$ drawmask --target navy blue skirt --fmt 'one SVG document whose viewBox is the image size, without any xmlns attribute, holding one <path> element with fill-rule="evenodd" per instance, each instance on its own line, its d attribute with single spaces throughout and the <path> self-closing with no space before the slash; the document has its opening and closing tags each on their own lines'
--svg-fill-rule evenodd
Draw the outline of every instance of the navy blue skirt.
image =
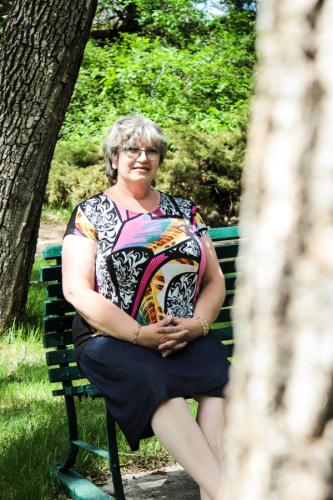
<svg viewBox="0 0 333 500">
<path fill-rule="evenodd" d="M 172 398 L 179 397 L 189 398 L 198 395 L 208 395 L 216 397 L 223 397 L 224 388 L 228 381 L 229 362 L 226 357 L 225 349 L 214 333 L 210 332 L 208 336 L 199 338 L 191 342 L 183 349 L 167 358 L 163 358 L 160 353 L 148 348 L 137 345 L 108 336 L 100 336 L 91 338 L 82 349 L 78 362 L 81 371 L 100 391 L 104 396 L 111 414 L 119 425 L 133 451 L 139 448 L 140 439 L 152 436 L 151 420 L 154 413 L 161 403 Z"/>
</svg>

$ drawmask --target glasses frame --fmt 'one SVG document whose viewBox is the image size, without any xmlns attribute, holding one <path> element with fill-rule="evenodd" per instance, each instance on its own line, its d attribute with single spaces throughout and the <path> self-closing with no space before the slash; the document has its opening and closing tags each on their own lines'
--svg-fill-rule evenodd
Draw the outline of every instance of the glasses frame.
<svg viewBox="0 0 333 500">
<path fill-rule="evenodd" d="M 146 149 L 147 148 L 142 148 L 126 146 L 124 146 L 119 148 L 119 150 L 125 152 L 128 157 L 132 159 L 137 159 L 140 157 L 142 152 L 144 152 L 147 159 L 152 160 L 159 158 L 160 158 L 160 152 L 154 149 L 150 148 Z M 132 155 L 134 154 L 129 153 L 129 150 L 133 150 L 133 149 L 137 150 L 137 154 Z"/>
</svg>

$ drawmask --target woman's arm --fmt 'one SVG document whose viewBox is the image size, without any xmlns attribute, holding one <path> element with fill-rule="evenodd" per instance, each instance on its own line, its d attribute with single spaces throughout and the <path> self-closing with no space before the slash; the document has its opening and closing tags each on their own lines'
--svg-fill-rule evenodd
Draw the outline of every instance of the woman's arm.
<svg viewBox="0 0 333 500">
<path fill-rule="evenodd" d="M 226 293 L 225 288 L 225 280 L 217 258 L 214 246 L 210 237 L 206 233 L 201 240 L 206 252 L 206 266 L 202 282 L 201 290 L 196 304 L 193 318 L 186 318 L 172 317 L 173 324 L 184 329 L 189 330 L 184 340 L 191 341 L 203 334 L 203 325 L 196 317 L 202 317 L 210 324 L 215 320 L 224 301 Z M 169 355 L 175 346 L 171 338 L 159 346 L 164 355 Z M 158 332 L 167 334 L 167 327 L 159 327 Z"/>
<path fill-rule="evenodd" d="M 72 304 L 75 309 L 94 329 L 101 331 L 119 339 L 132 342 L 138 329 L 138 323 L 129 315 L 117 306 L 95 291 L 95 263 L 97 248 L 97 241 L 73 235 L 67 235 L 64 239 L 62 253 L 63 292 L 66 300 Z M 157 327 L 166 326 L 171 322 L 171 318 L 166 318 L 155 324 L 142 327 L 137 339 L 138 344 L 157 349 L 160 342 L 165 341 L 165 335 L 157 333 Z M 179 342 L 188 331 L 177 326 L 172 328 L 173 339 Z"/>
</svg>

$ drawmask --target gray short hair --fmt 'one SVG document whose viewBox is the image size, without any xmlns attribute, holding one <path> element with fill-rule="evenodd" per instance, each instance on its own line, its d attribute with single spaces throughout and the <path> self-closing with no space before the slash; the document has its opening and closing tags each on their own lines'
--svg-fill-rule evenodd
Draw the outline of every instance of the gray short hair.
<svg viewBox="0 0 333 500">
<path fill-rule="evenodd" d="M 106 167 L 106 175 L 111 184 L 114 184 L 117 178 L 117 170 L 112 168 L 112 160 L 117 157 L 120 147 L 126 144 L 135 146 L 139 143 L 151 146 L 157 149 L 160 155 L 160 165 L 166 156 L 167 148 L 167 143 L 159 126 L 149 119 L 137 114 L 130 114 L 119 118 L 111 127 L 105 141 L 103 149 Z"/>
</svg>

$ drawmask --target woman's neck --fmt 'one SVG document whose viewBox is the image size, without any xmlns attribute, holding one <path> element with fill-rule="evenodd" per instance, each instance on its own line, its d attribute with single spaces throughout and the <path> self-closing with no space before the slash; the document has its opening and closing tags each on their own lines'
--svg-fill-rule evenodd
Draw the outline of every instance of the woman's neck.
<svg viewBox="0 0 333 500">
<path fill-rule="evenodd" d="M 109 192 L 117 195 L 123 198 L 134 198 L 137 200 L 144 200 L 150 198 L 154 192 L 151 187 L 150 182 L 149 184 L 145 182 L 140 183 L 136 182 L 132 184 L 127 183 L 125 184 L 118 180 L 118 182 L 108 190 Z"/>
<path fill-rule="evenodd" d="M 129 210 L 138 211 L 142 210 L 149 212 L 155 210 L 160 202 L 160 196 L 158 191 L 152 189 L 151 185 L 135 183 L 133 187 L 128 184 L 124 185 L 120 182 L 118 182 L 104 192 L 110 196 L 113 200 L 121 206 Z"/>
</svg>

